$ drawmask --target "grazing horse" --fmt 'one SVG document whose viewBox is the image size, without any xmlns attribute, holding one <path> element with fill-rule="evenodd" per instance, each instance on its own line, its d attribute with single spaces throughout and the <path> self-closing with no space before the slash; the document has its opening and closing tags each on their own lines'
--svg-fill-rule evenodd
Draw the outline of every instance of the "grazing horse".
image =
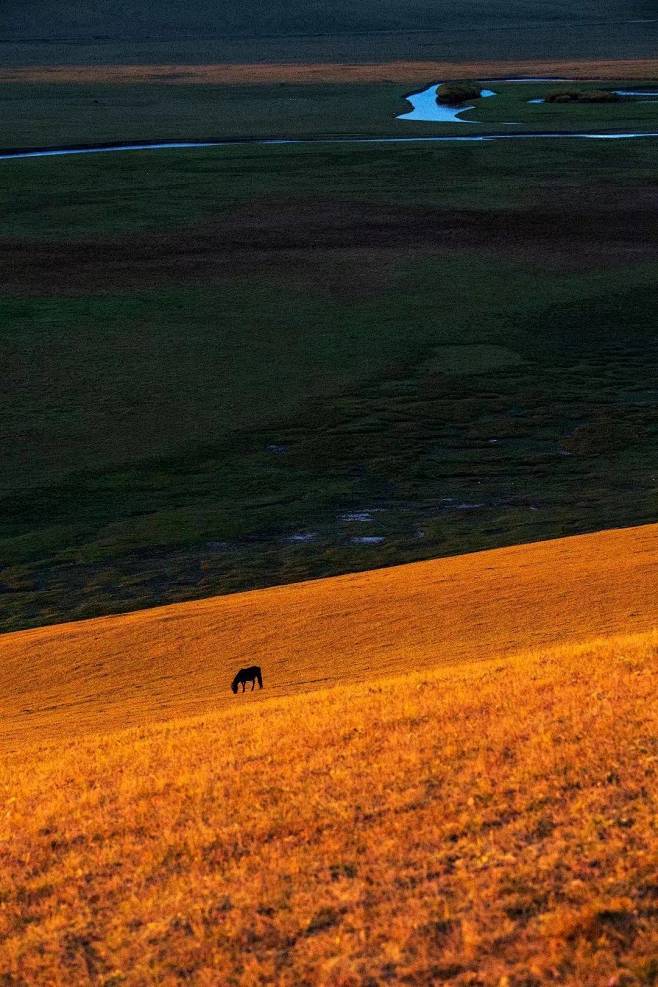
<svg viewBox="0 0 658 987">
<path fill-rule="evenodd" d="M 231 689 L 235 695 L 238 691 L 238 686 L 242 683 L 242 692 L 245 693 L 245 684 L 250 680 L 252 684 L 251 692 L 254 690 L 256 681 L 258 681 L 259 686 L 262 690 L 263 685 L 261 670 L 259 666 L 249 666 L 251 667 L 241 669 L 236 675 L 231 685 Z"/>
</svg>

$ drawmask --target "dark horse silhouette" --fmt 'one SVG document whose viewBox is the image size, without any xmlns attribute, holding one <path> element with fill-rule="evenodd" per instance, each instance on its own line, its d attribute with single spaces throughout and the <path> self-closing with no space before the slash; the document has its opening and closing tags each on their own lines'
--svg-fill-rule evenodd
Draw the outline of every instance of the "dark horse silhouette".
<svg viewBox="0 0 658 987">
<path fill-rule="evenodd" d="M 230 687 L 235 695 L 238 691 L 240 683 L 242 687 L 243 694 L 245 690 L 245 684 L 250 680 L 252 684 L 251 692 L 254 690 L 256 681 L 258 681 L 259 686 L 262 690 L 263 684 L 261 670 L 260 666 L 249 666 L 251 667 L 241 669 L 236 675 Z"/>
</svg>

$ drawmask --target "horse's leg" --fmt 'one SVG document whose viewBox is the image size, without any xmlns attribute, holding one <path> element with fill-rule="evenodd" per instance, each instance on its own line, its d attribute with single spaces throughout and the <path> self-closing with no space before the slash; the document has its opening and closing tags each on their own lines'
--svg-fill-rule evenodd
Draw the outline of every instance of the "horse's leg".
<svg viewBox="0 0 658 987">
<path fill-rule="evenodd" d="M 242 689 L 243 693 L 245 692 L 246 688 L 246 683 L 243 679 L 242 685 Z"/>
<path fill-rule="evenodd" d="M 251 691 L 254 691 L 255 685 L 255 679 L 252 679 L 252 687 Z"/>
</svg>

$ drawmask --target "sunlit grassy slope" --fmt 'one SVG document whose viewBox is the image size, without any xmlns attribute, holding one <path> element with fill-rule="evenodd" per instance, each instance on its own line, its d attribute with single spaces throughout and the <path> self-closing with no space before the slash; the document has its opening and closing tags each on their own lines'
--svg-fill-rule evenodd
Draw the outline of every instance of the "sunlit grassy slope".
<svg viewBox="0 0 658 987">
<path fill-rule="evenodd" d="M 48 751 L 15 753 L 0 770 L 0 982 L 7 985 L 243 985 L 453 985 L 614 987 L 656 984 L 658 977 L 658 799 L 658 632 L 529 653 L 460 665 L 239 706 L 234 711 L 74 741 Z M 352 654 L 378 636 L 376 616 L 365 622 L 354 599 Z M 548 618 L 539 593 L 527 613 L 527 631 Z M 603 602 L 582 589 L 581 618 Z M 189 657 L 198 643 L 198 623 L 184 649 Z M 285 639 L 287 627 L 278 623 L 271 637 Z M 565 612 L 574 585 L 565 577 Z M 350 673 L 344 656 L 335 654 L 335 664 Z M 396 629 L 396 600 L 391 593 L 392 627 Z M 500 634 L 501 650 L 513 643 Z"/>
<path fill-rule="evenodd" d="M 4 749 L 187 716 L 230 706 L 452 663 L 513 654 L 526 649 L 588 640 L 600 636 L 653 629 L 658 623 L 658 524 L 479 553 L 169 606 L 130 614 L 37 629 L 0 637 L 0 746 Z M 262 665 L 266 689 L 244 699 L 234 697 L 227 688 L 237 667 L 255 663 Z"/>
<path fill-rule="evenodd" d="M 203 987 L 431 985 L 630 987 L 658 983 L 658 699 L 658 525 L 511 548 L 0 637 L 3 757 L 0 769 L 0 985 L 61 987 L 199 984 Z M 237 666 L 255 661 L 264 669 L 264 692 L 232 697 L 227 684 Z"/>
</svg>

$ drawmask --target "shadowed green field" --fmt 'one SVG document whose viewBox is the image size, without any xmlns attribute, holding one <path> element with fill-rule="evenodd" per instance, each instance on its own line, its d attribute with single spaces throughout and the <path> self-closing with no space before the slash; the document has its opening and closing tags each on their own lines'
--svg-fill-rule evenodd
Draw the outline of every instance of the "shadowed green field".
<svg viewBox="0 0 658 987">
<path fill-rule="evenodd" d="M 655 329 L 658 147 L 653 143 L 532 143 L 520 145 L 234 149 L 3 163 L 6 226 L 0 247 L 3 390 L 0 396 L 2 475 L 0 534 L 2 628 L 6 629 L 397 562 L 654 519 L 658 492 L 658 347 Z"/>
<path fill-rule="evenodd" d="M 23 38 L 35 33 L 41 37 L 99 40 L 99 36 L 140 40 L 163 37 L 208 36 L 239 36 L 254 37 L 387 31 L 461 29 L 469 27 L 484 30 L 507 25 L 610 21 L 650 15 L 654 6 L 645 0 L 626 3 L 616 0 L 586 0 L 575 9 L 568 0 L 492 0 L 483 13 L 480 0 L 464 0 L 457 6 L 443 0 L 429 5 L 423 0 L 363 0 L 356 6 L 348 0 L 334 0 L 316 9 L 299 0 L 274 0 L 265 8 L 255 0 L 225 4 L 219 12 L 214 0 L 196 0 L 192 3 L 183 3 L 179 0 L 164 0 L 155 8 L 141 0 L 134 0 L 110 7 L 101 0 L 94 0 L 65 11 L 51 0 L 34 0 L 27 10 L 15 0 L 7 0 L 4 16 L 4 36 Z"/>
<path fill-rule="evenodd" d="M 486 209 L 495 215 L 506 209 L 528 210 L 543 205 L 557 209 L 568 193 L 584 191 L 586 206 L 614 204 L 616 192 L 644 211 L 644 200 L 636 197 L 656 185 L 657 144 L 656 140 L 609 142 L 590 141 L 428 145 L 391 145 L 247 146 L 20 160 L 0 162 L 0 207 L 3 217 L 3 238 L 25 238 L 26 243 L 49 240 L 85 241 L 100 234 L 119 237 L 140 232 L 152 233 L 201 228 L 208 223 L 256 203 L 313 202 L 319 196 L 340 202 L 473 211 Z"/>
<path fill-rule="evenodd" d="M 169 0 L 154 6 L 139 0 L 109 5 L 101 0 L 64 6 L 51 0 L 35 0 L 27 5 L 17 0 L 7 0 L 3 5 L 1 56 L 4 64 L 93 64 L 119 62 L 304 61 L 326 58 L 340 61 L 418 57 L 479 58 L 545 57 L 548 51 L 555 57 L 640 57 L 654 54 L 656 46 L 655 4 L 649 0 L 591 0 L 575 5 L 567 0 L 490 0 L 484 5 L 478 0 L 463 0 L 459 4 L 421 0 L 361 0 L 358 4 L 337 0 L 319 5 L 293 0 L 278 0 L 265 6 L 255 0 L 217 5 L 213 0 Z"/>
<path fill-rule="evenodd" d="M 464 114 L 464 123 L 450 124 L 397 120 L 397 116 L 411 110 L 404 96 L 439 81 L 430 74 L 425 82 L 304 85 L 285 83 L 275 85 L 125 84 L 4 83 L 0 88 L 0 144 L 1 148 L 45 146 L 132 140 L 179 139 L 216 139 L 240 137 L 361 135 L 398 136 L 492 132 L 591 130 L 658 130 L 658 101 L 631 99 L 612 104 L 532 105 L 529 100 L 571 87 L 567 84 L 526 84 L 492 83 L 497 98 L 476 100 L 473 110 Z M 577 84 L 578 90 L 622 88 L 622 80 Z M 639 88 L 657 89 L 644 81 Z"/>
</svg>

